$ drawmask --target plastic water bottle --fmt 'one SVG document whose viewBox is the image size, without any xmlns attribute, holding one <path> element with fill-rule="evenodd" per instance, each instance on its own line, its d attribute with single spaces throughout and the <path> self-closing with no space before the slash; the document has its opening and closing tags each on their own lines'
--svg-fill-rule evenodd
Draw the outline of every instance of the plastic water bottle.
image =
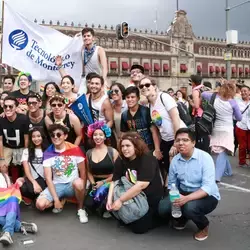
<svg viewBox="0 0 250 250">
<path fill-rule="evenodd" d="M 174 202 L 175 200 L 180 198 L 180 194 L 178 189 L 174 183 L 171 185 L 171 189 L 169 193 L 170 197 L 170 201 L 172 202 L 172 217 L 176 218 L 180 218 L 182 215 L 181 208 L 174 205 Z"/>
</svg>

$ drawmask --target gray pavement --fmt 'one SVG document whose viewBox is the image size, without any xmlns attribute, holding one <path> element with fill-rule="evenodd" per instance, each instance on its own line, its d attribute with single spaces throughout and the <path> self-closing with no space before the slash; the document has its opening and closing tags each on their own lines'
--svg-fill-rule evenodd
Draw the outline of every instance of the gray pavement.
<svg viewBox="0 0 250 250">
<path fill-rule="evenodd" d="M 126 250 L 130 249 L 143 250 L 151 249 L 158 250 L 168 249 L 175 250 L 194 250 L 198 249 L 229 250 L 231 249 L 244 250 L 250 249 L 250 169 L 241 169 L 237 167 L 237 161 L 236 157 L 231 157 L 231 161 L 233 166 L 234 176 L 223 178 L 220 188 L 222 199 L 216 210 L 209 215 L 210 223 L 210 234 L 208 239 L 203 242 L 198 242 L 193 239 L 193 234 L 196 230 L 195 226 L 191 221 L 185 230 L 180 232 L 172 229 L 168 226 L 158 228 L 144 235 L 135 235 L 128 231 L 124 228 L 118 227 L 116 222 L 112 219 L 105 220 L 94 216 L 89 216 L 89 223 L 84 225 L 79 222 L 76 214 L 76 210 L 74 204 L 66 204 L 64 211 L 60 215 L 55 215 L 50 212 L 40 213 L 34 209 L 22 206 L 22 219 L 26 221 L 32 221 L 38 224 L 39 231 L 36 236 L 32 235 L 24 236 L 22 234 L 16 233 L 14 237 L 15 244 L 7 249 L 32 249 L 39 250 L 45 249 L 62 250 L 66 249 L 77 250 L 82 250 L 86 249 L 99 250 L 113 249 Z M 34 244 L 23 246 L 23 241 L 33 239 Z"/>
</svg>

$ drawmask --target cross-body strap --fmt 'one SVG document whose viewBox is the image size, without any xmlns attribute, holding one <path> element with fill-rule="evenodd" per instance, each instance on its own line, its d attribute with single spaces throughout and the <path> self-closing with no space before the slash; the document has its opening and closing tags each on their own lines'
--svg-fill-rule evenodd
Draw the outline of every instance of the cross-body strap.
<svg viewBox="0 0 250 250">
<path fill-rule="evenodd" d="M 244 110 L 242 113 L 243 115 L 245 113 L 248 108 L 249 108 L 250 104 L 248 104 L 248 105 Z"/>
<path fill-rule="evenodd" d="M 213 107 L 214 103 L 214 102 L 216 98 L 217 93 L 215 93 L 217 92 L 213 93 L 210 100 L 210 103 Z"/>
<path fill-rule="evenodd" d="M 37 171 L 33 165 L 31 161 L 29 162 L 32 168 L 35 172 L 40 178 L 44 179 L 45 178 L 41 176 Z"/>
<path fill-rule="evenodd" d="M 93 120 L 93 122 L 95 122 L 93 110 L 92 103 L 91 94 L 89 94 L 88 102 L 91 116 Z"/>
</svg>

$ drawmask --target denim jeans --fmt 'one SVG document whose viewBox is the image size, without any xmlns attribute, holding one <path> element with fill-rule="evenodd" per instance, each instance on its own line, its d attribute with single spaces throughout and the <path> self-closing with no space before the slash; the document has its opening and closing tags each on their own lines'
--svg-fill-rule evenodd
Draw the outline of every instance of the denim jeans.
<svg viewBox="0 0 250 250">
<path fill-rule="evenodd" d="M 223 152 L 219 153 L 216 159 L 215 166 L 216 177 L 216 181 L 220 181 L 223 175 L 230 176 L 232 175 L 232 168 L 227 154 L 224 150 Z"/>
<path fill-rule="evenodd" d="M 17 214 L 13 212 L 11 212 L 6 215 L 7 216 L 1 217 L 0 218 L 0 226 L 2 226 L 3 232 L 8 232 L 12 235 L 11 236 L 15 233 L 13 232 L 20 232 L 21 225 L 20 221 L 17 220 Z"/>
<path fill-rule="evenodd" d="M 205 215 L 212 212 L 216 207 L 218 203 L 218 201 L 215 197 L 211 196 L 206 197 L 198 200 L 194 200 L 186 203 L 185 205 L 181 207 L 182 212 L 182 216 L 181 220 L 192 220 L 200 230 L 204 229 L 210 223 Z M 164 218 L 170 219 L 171 217 L 171 212 L 172 204 L 171 204 L 169 196 L 166 197 L 160 201 L 159 206 L 159 215 Z"/>
</svg>

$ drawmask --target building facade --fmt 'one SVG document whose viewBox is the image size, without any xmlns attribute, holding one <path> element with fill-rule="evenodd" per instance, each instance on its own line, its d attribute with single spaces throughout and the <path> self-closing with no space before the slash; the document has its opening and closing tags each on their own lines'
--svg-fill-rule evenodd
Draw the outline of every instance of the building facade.
<svg viewBox="0 0 250 250">
<path fill-rule="evenodd" d="M 96 37 L 96 44 L 105 48 L 107 55 L 109 71 L 108 76 L 111 82 L 117 81 L 127 85 L 130 80 L 129 68 L 134 64 L 140 64 L 144 66 L 146 74 L 156 79 L 163 90 L 172 87 L 176 90 L 180 88 L 187 88 L 190 74 L 200 74 L 204 79 L 209 81 L 213 84 L 222 77 L 226 79 L 226 63 L 224 60 L 224 54 L 226 50 L 226 41 L 222 39 L 203 37 L 196 37 L 189 22 L 185 11 L 181 10 L 175 13 L 175 17 L 169 28 L 166 32 L 156 32 L 145 30 L 144 32 L 140 30 L 130 30 L 130 34 L 128 38 L 123 40 L 117 40 L 116 35 L 115 27 L 99 26 L 98 27 L 90 26 L 95 29 Z M 232 78 L 245 80 L 245 83 L 250 85 L 250 42 L 239 42 L 239 44 L 233 48 L 233 57 L 231 66 Z M 62 25 L 58 22 L 54 25 L 51 20 L 47 25 L 43 19 L 42 24 L 56 29 L 67 35 L 72 36 L 81 31 L 83 27 L 80 24 L 76 26 L 72 22 L 69 26 L 66 22 Z M 16 75 L 18 71 L 9 67 L 5 71 L 2 66 L 0 70 L 1 75 L 9 73 Z M 89 27 L 86 23 L 85 27 Z"/>
</svg>

